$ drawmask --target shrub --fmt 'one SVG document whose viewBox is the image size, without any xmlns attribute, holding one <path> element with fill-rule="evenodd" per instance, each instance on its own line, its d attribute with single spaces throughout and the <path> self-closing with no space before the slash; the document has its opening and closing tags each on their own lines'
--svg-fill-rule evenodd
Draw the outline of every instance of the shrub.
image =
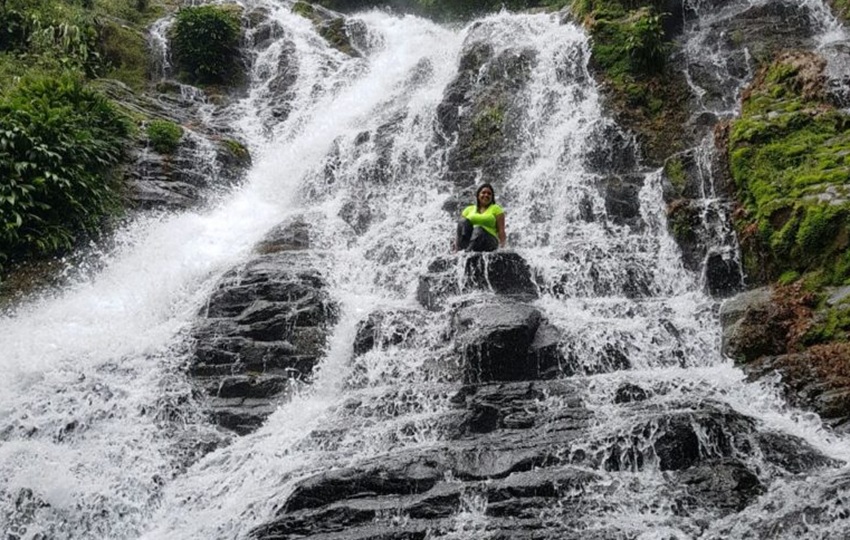
<svg viewBox="0 0 850 540">
<path fill-rule="evenodd" d="M 151 145 L 157 152 L 164 154 L 170 154 L 175 151 L 183 134 L 183 128 L 177 124 L 173 122 L 165 120 L 154 120 L 148 124 L 146 131 Z"/>
<path fill-rule="evenodd" d="M 178 12 L 172 35 L 172 46 L 176 62 L 192 81 L 204 84 L 231 83 L 238 79 L 239 45 L 241 33 L 240 21 L 233 9 L 212 5 L 183 8 Z"/>
<path fill-rule="evenodd" d="M 115 178 L 110 173 L 121 160 L 129 127 L 128 123 L 104 97 L 84 87 L 78 78 L 66 76 L 25 80 L 0 102 L 0 260 L 30 255 L 46 255 L 71 247 L 80 233 L 93 233 L 99 229 L 104 217 L 117 209 L 119 196 Z"/>
</svg>

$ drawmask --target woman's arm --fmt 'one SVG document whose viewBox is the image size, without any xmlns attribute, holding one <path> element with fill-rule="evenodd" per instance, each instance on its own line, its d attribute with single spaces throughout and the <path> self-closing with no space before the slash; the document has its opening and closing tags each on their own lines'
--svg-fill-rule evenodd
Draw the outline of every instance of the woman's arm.
<svg viewBox="0 0 850 540">
<path fill-rule="evenodd" d="M 500 247 L 504 248 L 506 243 L 505 220 L 505 214 L 503 213 L 496 216 L 496 223 L 499 241 Z"/>
</svg>

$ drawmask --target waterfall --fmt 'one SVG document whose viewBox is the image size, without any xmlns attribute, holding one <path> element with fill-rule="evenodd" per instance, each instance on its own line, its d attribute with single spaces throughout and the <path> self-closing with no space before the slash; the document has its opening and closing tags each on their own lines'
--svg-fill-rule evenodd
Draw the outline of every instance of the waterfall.
<svg viewBox="0 0 850 540">
<path fill-rule="evenodd" d="M 417 285 L 433 260 L 451 255 L 454 218 L 443 209 L 472 195 L 445 175 L 455 138 L 440 140 L 438 109 L 464 55 L 479 46 L 492 47 L 492 58 L 529 54 L 527 81 L 515 96 L 513 164 L 496 193 L 507 212 L 508 248 L 528 262 L 540 297 L 532 303 L 560 333 L 561 348 L 576 372 L 563 380 L 592 414 L 585 437 L 556 450 L 599 478 L 582 496 L 588 510 L 575 519 L 572 537 L 673 538 L 757 538 L 770 517 L 811 505 L 834 517 L 811 527 L 811 538 L 840 537 L 850 525 L 839 505 L 849 494 L 840 469 L 850 456 L 846 438 L 826 430 L 818 417 L 789 407 L 770 382 L 751 382 L 720 353 L 719 301 L 706 294 L 701 275 L 685 267 L 678 247 L 667 231 L 660 171 L 641 166 L 635 142 L 607 116 L 588 66 L 590 47 L 585 30 L 552 14 L 493 14 L 456 29 L 417 18 L 370 10 L 352 17 L 360 29 L 355 57 L 330 48 L 307 19 L 291 13 L 289 4 L 261 3 L 274 30 L 269 41 L 253 50 L 248 94 L 216 115 L 249 143 L 255 164 L 244 183 L 201 210 L 138 217 L 117 233 L 115 248 L 96 262 L 99 270 L 54 293 L 36 299 L 0 317 L 0 528 L 8 538 L 245 538 L 276 515 L 301 480 L 402 451 L 428 451 L 450 440 L 446 428 L 458 387 L 459 356 L 450 341 L 451 314 L 424 309 L 416 300 Z M 340 315 L 312 378 L 251 434 L 235 437 L 210 424 L 185 368 L 192 354 L 191 327 L 223 274 L 254 256 L 254 247 L 275 225 L 296 219 L 308 223 L 312 246 Z M 676 512 L 677 497 L 650 452 L 641 463 L 618 442 L 629 439 L 644 447 L 663 431 L 663 414 L 699 412 L 705 405 L 751 419 L 753 434 L 778 433 L 803 441 L 831 464 L 795 477 L 736 440 L 731 452 L 758 473 L 768 487 L 757 503 L 726 518 Z M 428 538 L 484 538 L 493 519 L 482 492 L 465 491 L 446 531 Z M 706 111 L 732 115 L 750 71 L 718 80 L 712 75 L 689 78 Z M 353 350 L 359 326 L 373 313 L 385 315 L 385 343 L 357 356 Z M 611 399 L 625 385 L 638 385 L 652 395 L 646 407 L 629 407 Z M 540 398 L 537 412 L 555 418 L 572 404 L 553 390 Z M 709 429 L 697 434 L 703 455 L 722 456 Z M 561 504 L 555 499 L 541 518 L 565 528 Z M 632 195 L 630 207 L 621 208 L 605 197 L 615 188 Z M 719 205 L 709 177 L 704 193 L 707 211 Z M 408 518 L 387 510 L 377 522 L 403 525 Z M 694 29 L 685 51 L 696 56 L 703 38 Z M 396 344 L 388 337 L 402 326 L 411 338 Z M 733 251 L 726 229 L 715 232 L 718 243 Z M 826 13 L 821 2 L 810 1 L 813 12 Z M 701 2 L 685 2 L 701 18 Z M 710 58 L 726 70 L 727 58 Z"/>
</svg>

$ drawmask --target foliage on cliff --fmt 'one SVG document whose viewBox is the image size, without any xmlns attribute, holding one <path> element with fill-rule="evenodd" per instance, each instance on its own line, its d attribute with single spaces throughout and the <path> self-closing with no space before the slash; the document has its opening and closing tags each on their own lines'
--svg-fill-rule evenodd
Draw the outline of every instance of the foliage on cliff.
<svg viewBox="0 0 850 540">
<path fill-rule="evenodd" d="M 180 10 L 177 15 L 171 38 L 174 57 L 178 66 L 189 81 L 204 84 L 230 84 L 238 81 L 241 71 L 238 67 L 240 59 L 239 46 L 241 35 L 241 27 L 238 6 L 205 5 L 196 7 L 188 7 Z"/>
<path fill-rule="evenodd" d="M 830 103 L 823 90 L 825 61 L 811 53 L 787 53 L 761 71 L 744 96 L 741 117 L 730 126 L 729 157 L 731 172 L 739 192 L 740 209 L 736 215 L 736 224 L 742 244 L 747 272 L 767 282 L 783 277 L 786 282 L 803 273 L 819 284 L 850 284 L 850 194 L 846 183 L 850 173 L 850 115 Z"/>
<path fill-rule="evenodd" d="M 604 83 L 604 88 L 620 121 L 637 133 L 648 161 L 660 163 L 666 157 L 684 148 L 685 139 L 676 136 L 687 117 L 688 88 L 680 73 L 672 73 L 666 62 L 672 46 L 671 37 L 665 29 L 665 20 L 670 14 L 662 11 L 667 2 L 663 0 L 572 0 L 570 6 L 575 17 L 583 23 L 591 35 L 592 65 Z"/>
<path fill-rule="evenodd" d="M 102 96 L 86 88 L 78 77 L 68 75 L 58 78 L 52 77 L 27 79 L 0 100 L 0 224 L 0 263 L 7 259 L 25 256 L 50 254 L 58 250 L 70 248 L 79 234 L 97 232 L 103 218 L 117 208 L 119 192 L 112 171 L 114 166 L 121 161 L 125 140 L 129 133 L 129 126 L 123 116 Z"/>
<path fill-rule="evenodd" d="M 69 248 L 82 236 L 96 233 L 106 216 L 120 208 L 120 188 L 115 172 L 125 153 L 131 126 L 110 102 L 86 82 L 99 77 L 114 77 L 136 89 L 145 86 L 148 65 L 143 26 L 163 13 L 163 3 L 173 0 L 158 0 L 155 5 L 145 0 L 82 0 L 76 3 L 51 0 L 0 0 L 0 274 L 7 263 L 33 256 L 49 256 Z"/>
</svg>

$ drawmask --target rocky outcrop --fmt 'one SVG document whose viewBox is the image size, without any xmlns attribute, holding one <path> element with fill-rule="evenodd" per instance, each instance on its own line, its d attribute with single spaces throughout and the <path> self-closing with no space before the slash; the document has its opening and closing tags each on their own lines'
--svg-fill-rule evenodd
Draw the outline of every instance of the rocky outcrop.
<svg viewBox="0 0 850 540">
<path fill-rule="evenodd" d="M 324 280 L 316 268 L 322 266 L 318 256 L 303 250 L 306 233 L 302 224 L 297 222 L 275 230 L 260 245 L 265 253 L 228 272 L 208 301 L 194 330 L 195 350 L 189 370 L 196 383 L 207 397 L 206 402 L 213 420 L 220 425 L 241 434 L 252 431 L 273 411 L 295 386 L 309 381 L 313 368 L 323 353 L 329 330 L 335 321 L 336 308 L 326 292 Z"/>
<path fill-rule="evenodd" d="M 723 326 L 723 352 L 740 362 L 752 379 L 779 374 L 786 399 L 791 403 L 816 412 L 829 424 L 843 432 L 850 428 L 850 367 L 847 362 L 850 347 L 845 343 L 816 343 L 819 333 L 837 311 L 827 303 L 826 307 L 816 307 L 814 296 L 804 292 L 798 287 L 766 287 L 740 294 L 724 303 L 721 309 L 721 322 Z M 843 296 L 836 291 L 835 302 L 838 307 Z"/>
<path fill-rule="evenodd" d="M 427 272 L 420 277 L 417 293 L 417 298 L 422 305 L 429 309 L 439 309 L 443 307 L 448 297 L 478 291 L 485 291 L 495 293 L 501 296 L 527 301 L 537 298 L 538 291 L 527 262 L 518 254 L 508 251 L 500 251 L 492 253 L 461 253 L 455 256 L 437 258 L 428 265 Z"/>
<path fill-rule="evenodd" d="M 490 44 L 476 40 L 476 31 L 472 30 L 461 58 L 457 77 L 447 88 L 437 109 L 438 129 L 435 137 L 441 147 L 454 142 L 448 153 L 445 179 L 463 190 L 468 189 L 476 182 L 490 182 L 499 185 L 508 177 L 518 157 L 517 150 L 520 145 L 513 144 L 518 136 L 522 120 L 522 107 L 518 105 L 522 97 L 522 91 L 529 78 L 531 69 L 536 62 L 534 50 L 510 48 L 497 53 Z"/>
<path fill-rule="evenodd" d="M 796 474 L 801 468 L 810 471 L 837 464 L 792 436 L 755 431 L 755 421 L 710 403 L 697 411 L 666 412 L 647 408 L 631 432 L 592 442 L 593 413 L 583 406 L 580 389 L 571 382 L 526 381 L 513 383 L 462 385 L 453 399 L 451 440 L 422 449 L 391 453 L 300 479 L 273 519 L 251 532 L 254 539 L 337 538 L 420 538 L 452 532 L 465 509 L 481 515 L 481 528 L 475 533 L 500 538 L 587 538 L 582 515 L 598 515 L 607 503 L 606 490 L 636 470 L 656 467 L 669 472 L 663 477 L 672 504 L 682 512 L 701 511 L 717 518 L 747 509 L 765 490 L 762 478 L 747 465 L 746 456 L 767 456 L 766 467 L 776 467 L 777 474 Z M 549 398 L 560 403 L 555 414 L 547 406 Z M 617 537 L 613 529 L 598 538 Z"/>
</svg>

